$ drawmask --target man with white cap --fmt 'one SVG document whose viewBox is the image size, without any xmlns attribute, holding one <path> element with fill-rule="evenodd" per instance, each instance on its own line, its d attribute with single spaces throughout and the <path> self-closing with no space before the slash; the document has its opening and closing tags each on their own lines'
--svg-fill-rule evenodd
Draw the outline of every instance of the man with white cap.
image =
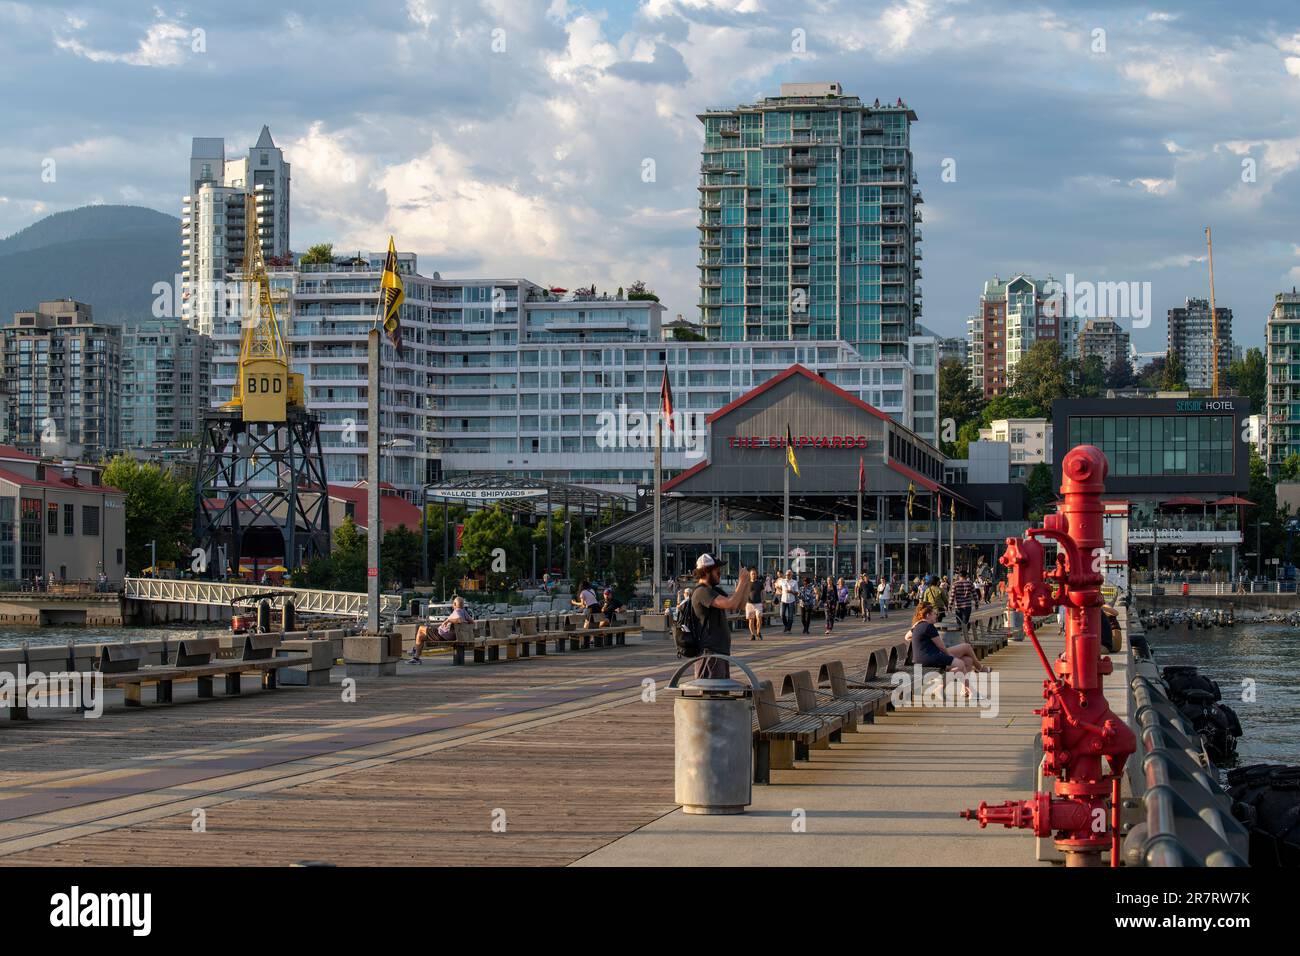
<svg viewBox="0 0 1300 956">
<path fill-rule="evenodd" d="M 691 610 L 699 626 L 701 648 L 707 652 L 697 662 L 695 675 L 699 678 L 724 678 L 729 676 L 729 667 L 726 661 L 716 661 L 709 654 L 730 654 L 731 638 L 726 616 L 728 612 L 742 609 L 747 597 L 746 588 L 741 587 L 732 595 L 728 596 L 719 585 L 722 567 L 708 552 L 699 556 L 696 563 L 697 584 L 691 593 Z"/>
</svg>

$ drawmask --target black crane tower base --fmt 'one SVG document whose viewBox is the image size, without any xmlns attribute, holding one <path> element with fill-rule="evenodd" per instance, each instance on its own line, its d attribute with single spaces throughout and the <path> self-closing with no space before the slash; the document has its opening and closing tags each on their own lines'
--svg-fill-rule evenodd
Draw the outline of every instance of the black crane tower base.
<svg viewBox="0 0 1300 956">
<path fill-rule="evenodd" d="M 318 421 L 303 409 L 290 409 L 283 422 L 246 422 L 239 411 L 214 410 L 205 415 L 196 484 L 195 536 L 207 555 L 207 575 L 217 580 L 238 571 L 242 560 L 256 556 L 279 557 L 292 572 L 304 562 L 329 553 L 331 543 L 328 492 Z"/>
</svg>

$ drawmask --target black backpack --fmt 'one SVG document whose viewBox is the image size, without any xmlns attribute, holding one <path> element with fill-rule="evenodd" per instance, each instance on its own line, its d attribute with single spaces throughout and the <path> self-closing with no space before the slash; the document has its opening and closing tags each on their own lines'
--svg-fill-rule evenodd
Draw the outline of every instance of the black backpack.
<svg viewBox="0 0 1300 956">
<path fill-rule="evenodd" d="M 702 624 L 694 613 L 691 602 L 691 592 L 687 592 L 686 596 L 678 603 L 673 613 L 675 622 L 674 637 L 678 658 L 697 658 L 702 652 L 701 636 L 703 628 Z"/>
</svg>

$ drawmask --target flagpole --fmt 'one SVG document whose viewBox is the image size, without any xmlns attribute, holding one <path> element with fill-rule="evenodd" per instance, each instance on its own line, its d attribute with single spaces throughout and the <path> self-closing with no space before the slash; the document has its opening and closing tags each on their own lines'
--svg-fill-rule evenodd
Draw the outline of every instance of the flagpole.
<svg viewBox="0 0 1300 956">
<path fill-rule="evenodd" d="M 950 533 L 949 567 L 955 571 L 955 513 L 950 511 L 949 529 Z M 955 511 L 955 503 L 950 497 L 950 502 L 953 502 L 952 507 Z"/>
<path fill-rule="evenodd" d="M 783 500 L 783 549 L 785 562 L 790 562 L 790 467 L 787 450 L 787 455 L 783 470 L 784 477 Z"/>
<path fill-rule="evenodd" d="M 941 496 L 936 496 L 935 500 L 937 504 L 935 508 L 936 520 L 936 565 L 938 575 L 941 579 L 943 575 L 942 522 L 942 501 Z"/>
<path fill-rule="evenodd" d="M 368 332 L 367 502 L 367 633 L 377 636 L 380 632 L 380 483 L 379 451 L 380 445 L 380 330 L 377 324 Z M 381 290 L 380 301 L 382 307 L 383 295 Z"/>
<path fill-rule="evenodd" d="M 874 557 L 874 569 L 875 575 L 878 580 L 882 577 L 882 551 L 886 525 L 882 507 L 882 496 L 876 495 L 875 517 L 877 525 L 877 531 L 874 541 L 873 553 Z"/>
<path fill-rule="evenodd" d="M 863 481 L 860 473 L 858 484 L 857 499 L 857 525 L 855 551 L 855 566 L 854 570 L 855 578 L 860 577 L 862 570 L 862 546 L 863 524 Z M 862 465 L 860 460 L 860 471 Z"/>
<path fill-rule="evenodd" d="M 662 579 L 662 438 L 663 418 L 662 413 L 657 417 L 655 435 L 654 458 L 653 543 L 654 551 L 653 562 L 652 607 L 656 613 L 660 610 L 660 583 Z"/>
<path fill-rule="evenodd" d="M 904 539 L 903 543 L 904 555 L 904 574 L 903 579 L 905 587 L 910 587 L 910 549 L 909 545 L 910 537 L 910 500 L 905 503 L 904 514 Z"/>
</svg>

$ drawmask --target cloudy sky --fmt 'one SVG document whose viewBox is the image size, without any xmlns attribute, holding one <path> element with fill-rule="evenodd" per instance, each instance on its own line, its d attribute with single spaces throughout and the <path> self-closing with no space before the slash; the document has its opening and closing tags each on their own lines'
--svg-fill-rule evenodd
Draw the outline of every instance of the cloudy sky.
<svg viewBox="0 0 1300 956">
<path fill-rule="evenodd" d="M 420 253 L 422 271 L 452 275 L 521 275 L 549 285 L 617 287 L 640 277 L 659 292 L 670 312 L 695 316 L 700 112 L 774 94 L 782 81 L 835 80 L 868 100 L 903 98 L 919 115 L 912 140 L 924 198 L 924 323 L 941 333 L 960 334 L 986 276 L 1024 271 L 1093 281 L 1151 282 L 1156 320 L 1135 338 L 1141 349 L 1163 348 L 1164 311 L 1185 297 L 1208 295 L 1203 228 L 1214 226 L 1217 300 L 1235 310 L 1236 341 L 1258 345 L 1273 294 L 1300 282 L 1300 11 L 1293 0 L 1156 5 L 1088 0 L 1066 3 L 822 0 L 381 0 L 377 2 L 228 0 L 220 4 L 0 0 L 0 72 L 7 96 L 0 117 L 0 236 L 52 212 L 94 202 L 139 204 L 178 214 L 192 136 L 224 136 L 230 153 L 247 149 L 265 122 L 293 165 L 293 246 L 331 240 L 339 248 L 380 248 L 393 231 L 400 247 Z M 56 181 L 42 181 L 42 163 L 56 161 Z M 654 180 L 642 180 L 646 159 L 654 160 Z"/>
</svg>

